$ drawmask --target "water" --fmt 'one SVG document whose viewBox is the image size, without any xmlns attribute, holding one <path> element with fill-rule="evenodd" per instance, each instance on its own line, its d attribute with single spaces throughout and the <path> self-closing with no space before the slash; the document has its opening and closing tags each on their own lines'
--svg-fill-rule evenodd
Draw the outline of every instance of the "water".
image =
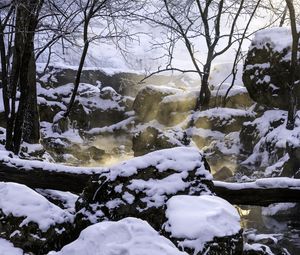
<svg viewBox="0 0 300 255">
<path fill-rule="evenodd" d="M 256 235 L 259 238 L 258 234 L 271 234 L 272 237 L 274 237 L 275 243 L 271 241 L 268 238 L 263 240 L 257 240 L 254 242 L 262 243 L 268 245 L 276 255 L 283 254 L 300 255 L 300 207 L 298 204 L 298 209 L 294 209 L 296 208 L 286 210 L 283 215 L 282 213 L 275 216 L 266 216 L 262 213 L 264 209 L 262 207 L 254 206 L 242 206 L 240 212 L 242 221 L 241 222 L 242 226 L 245 231 L 245 237 L 247 240 L 247 235 L 252 234 Z M 282 253 L 283 250 L 287 253 Z M 278 241 L 276 245 L 276 240 Z"/>
</svg>

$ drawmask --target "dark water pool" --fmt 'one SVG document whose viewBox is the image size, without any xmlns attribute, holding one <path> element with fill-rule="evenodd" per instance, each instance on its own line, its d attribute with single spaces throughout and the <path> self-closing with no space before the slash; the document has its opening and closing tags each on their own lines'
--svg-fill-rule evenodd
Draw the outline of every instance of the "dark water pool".
<svg viewBox="0 0 300 255">
<path fill-rule="evenodd" d="M 255 206 L 242 206 L 240 212 L 242 220 L 241 223 L 245 231 L 245 237 L 247 240 L 247 235 L 257 238 L 256 242 L 265 244 L 270 247 L 275 255 L 283 254 L 300 255 L 300 205 L 296 205 L 296 207 L 287 209 L 280 213 L 276 214 L 272 216 L 267 215 L 263 215 L 263 211 L 267 211 L 261 207 Z M 272 237 L 270 238 L 262 238 L 264 237 Z"/>
</svg>

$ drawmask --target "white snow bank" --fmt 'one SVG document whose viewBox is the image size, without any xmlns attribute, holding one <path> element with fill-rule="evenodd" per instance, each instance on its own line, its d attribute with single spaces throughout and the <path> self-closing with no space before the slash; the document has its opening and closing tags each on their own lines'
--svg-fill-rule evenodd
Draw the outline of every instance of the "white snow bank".
<svg viewBox="0 0 300 255">
<path fill-rule="evenodd" d="M 78 239 L 66 246 L 60 252 L 51 252 L 47 255 L 188 255 L 184 252 L 181 252 L 175 247 L 173 243 L 164 237 L 159 235 L 148 223 L 142 220 L 134 218 L 126 218 L 116 222 L 102 222 L 91 226 L 82 231 Z"/>
<path fill-rule="evenodd" d="M 57 224 L 61 224 L 65 222 L 71 222 L 74 217 L 57 206 L 49 202 L 46 198 L 29 188 L 24 185 L 19 184 L 15 183 L 8 183 L 0 182 L 0 208 L 4 214 L 8 216 L 11 214 L 15 217 L 26 217 L 23 221 L 20 226 L 21 227 L 31 222 L 37 223 L 42 231 L 46 231 L 53 225 Z"/>
<path fill-rule="evenodd" d="M 168 220 L 165 226 L 166 231 L 171 233 L 174 238 L 185 239 L 180 244 L 181 246 L 190 248 L 195 250 L 195 254 L 203 250 L 205 243 L 213 240 L 214 237 L 223 237 L 237 234 L 241 229 L 239 221 L 240 221 L 240 217 L 236 209 L 224 199 L 214 196 L 205 195 L 197 196 L 191 196 L 182 195 L 178 196 L 174 196 L 168 200 L 167 205 L 166 216 Z"/>
<path fill-rule="evenodd" d="M 253 182 L 241 183 L 230 183 L 218 181 L 213 181 L 215 186 L 228 188 L 229 189 L 233 190 L 248 189 L 269 188 L 285 188 L 296 189 L 300 189 L 300 179 L 296 179 L 285 177 L 276 177 L 272 178 L 265 178 L 259 179 Z"/>
<path fill-rule="evenodd" d="M 161 172 L 171 169 L 180 172 L 187 172 L 192 170 L 197 169 L 197 175 L 202 175 L 208 179 L 212 179 L 212 177 L 208 171 L 205 168 L 203 160 L 203 155 L 197 148 L 189 147 L 176 147 L 174 148 L 161 150 L 152 152 L 140 157 L 136 157 L 110 168 L 109 172 L 104 174 L 111 180 L 113 180 L 119 176 L 130 176 L 137 173 L 138 169 L 144 169 L 149 167 L 154 166 Z"/>
<path fill-rule="evenodd" d="M 24 254 L 22 250 L 18 248 L 15 248 L 13 244 L 7 240 L 0 238 L 0 255 L 22 255 Z"/>
</svg>

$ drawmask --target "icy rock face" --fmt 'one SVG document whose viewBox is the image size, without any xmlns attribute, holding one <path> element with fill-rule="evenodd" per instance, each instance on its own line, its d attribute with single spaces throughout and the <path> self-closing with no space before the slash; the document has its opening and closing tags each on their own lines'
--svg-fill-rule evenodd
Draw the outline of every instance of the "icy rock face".
<svg viewBox="0 0 300 255">
<path fill-rule="evenodd" d="M 153 152 L 143 156 L 134 158 L 109 169 L 109 171 L 91 180 L 76 204 L 77 215 L 76 220 L 77 227 L 82 228 L 82 226 L 104 220 L 117 220 L 127 217 L 136 217 L 147 221 L 153 227 L 159 231 L 165 219 L 165 203 L 170 197 L 180 194 L 192 195 L 211 194 L 213 186 L 209 171 L 209 167 L 201 153 L 196 148 L 180 147 Z"/>
<path fill-rule="evenodd" d="M 266 106 L 284 109 L 288 109 L 289 102 L 289 98 L 287 86 L 290 79 L 290 63 L 291 55 L 292 37 L 290 29 L 286 28 L 272 28 L 260 31 L 256 33 L 249 50 L 244 66 L 243 81 L 252 99 L 257 102 Z M 298 66 L 297 68 L 295 81 L 300 80 L 300 71 Z M 295 94 L 300 95 L 300 86 L 295 86 Z M 300 102 L 300 97 L 298 96 L 298 102 Z"/>
<path fill-rule="evenodd" d="M 45 198 L 26 186 L 14 183 L 6 183 L 0 182 L 0 237 L 8 239 L 17 247 L 19 247 L 28 252 L 33 252 L 37 254 L 43 254 L 51 249 L 55 249 L 65 243 L 69 239 L 72 228 L 73 216 L 57 206 L 51 203 Z"/>
<path fill-rule="evenodd" d="M 60 252 L 51 252 L 47 255 L 118 255 L 116 254 L 125 255 L 183 255 L 187 255 L 187 253 L 179 251 L 171 241 L 160 235 L 146 222 L 142 220 L 134 218 L 126 218 L 116 222 L 110 222 L 110 221 L 98 223 L 88 227 L 82 231 L 78 239 L 66 246 Z"/>
<path fill-rule="evenodd" d="M 169 237 L 176 245 L 191 254 L 197 255 L 204 254 L 208 255 L 217 254 L 227 255 L 242 254 L 243 244 L 242 232 L 239 221 L 240 221 L 240 217 L 236 209 L 230 204 L 227 201 L 215 196 L 210 195 L 194 196 L 178 195 L 180 196 L 174 196 L 167 201 L 166 216 L 167 220 L 164 225 L 164 234 Z"/>
</svg>

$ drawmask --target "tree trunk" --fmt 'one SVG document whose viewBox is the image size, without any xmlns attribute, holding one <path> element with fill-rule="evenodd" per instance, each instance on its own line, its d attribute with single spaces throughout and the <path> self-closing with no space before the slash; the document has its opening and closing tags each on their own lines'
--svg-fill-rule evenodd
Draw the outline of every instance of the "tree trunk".
<svg viewBox="0 0 300 255">
<path fill-rule="evenodd" d="M 290 80 L 288 86 L 288 87 L 290 98 L 288 116 L 286 128 L 289 130 L 293 130 L 295 125 L 295 117 L 296 113 L 297 105 L 298 104 L 294 89 L 295 77 L 295 73 L 296 67 L 298 63 L 297 57 L 298 51 L 299 35 L 297 31 L 296 21 L 295 8 L 294 10 L 293 0 L 286 0 L 287 6 L 289 10 L 292 35 L 293 39 L 292 46 L 292 52 L 290 68 Z"/>
<path fill-rule="evenodd" d="M 24 129 L 23 140 L 28 143 L 32 144 L 37 143 L 39 143 L 40 135 L 40 131 L 39 116 L 37 100 L 36 81 L 36 69 L 35 58 L 33 54 L 30 60 L 28 74 L 28 86 L 29 90 L 28 99 L 28 105 L 24 121 Z"/>
<path fill-rule="evenodd" d="M 35 78 L 36 74 L 34 52 L 34 39 L 35 31 L 38 21 L 38 17 L 43 1 L 29 0 L 22 0 L 20 5 L 18 5 L 17 14 L 15 40 L 16 55 L 15 69 L 18 70 L 18 79 L 17 84 L 13 83 L 14 86 L 19 86 L 20 94 L 19 106 L 15 117 L 12 121 L 14 125 L 13 132 L 13 152 L 18 155 L 23 137 L 25 133 L 27 142 L 38 142 L 39 138 L 39 123 L 36 98 L 36 83 Z"/>
</svg>

